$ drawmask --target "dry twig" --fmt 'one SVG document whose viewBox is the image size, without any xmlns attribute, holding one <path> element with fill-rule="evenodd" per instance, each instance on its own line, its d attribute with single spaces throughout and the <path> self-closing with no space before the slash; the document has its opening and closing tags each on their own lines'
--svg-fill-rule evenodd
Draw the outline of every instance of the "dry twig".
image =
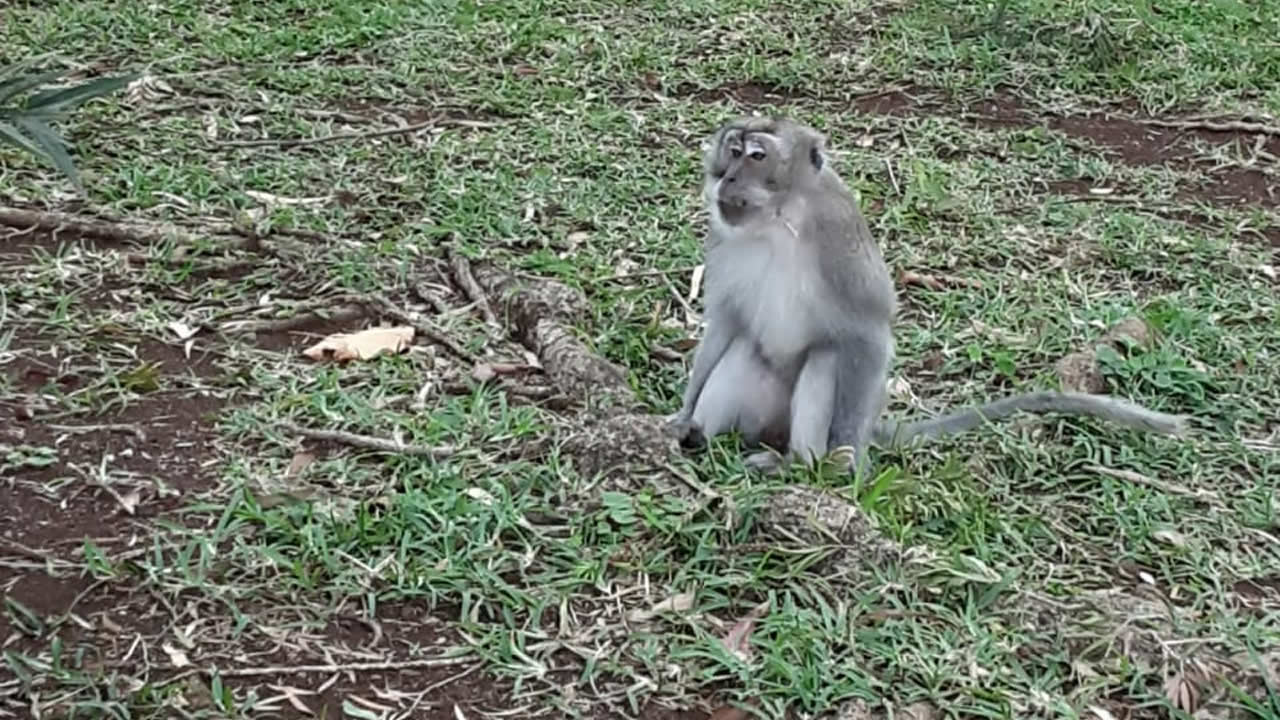
<svg viewBox="0 0 1280 720">
<path fill-rule="evenodd" d="M 252 333 L 275 333 L 293 330 L 313 322 L 322 321 L 341 323 L 360 318 L 366 314 L 363 307 L 352 305 L 345 305 L 326 311 L 316 309 L 282 318 L 263 320 L 232 321 L 225 324 L 224 329 L 231 332 Z"/>
<path fill-rule="evenodd" d="M 468 298 L 475 304 L 487 324 L 499 330 L 501 326 L 489 302 L 486 294 L 474 277 L 469 260 L 459 253 L 450 250 L 449 255 L 451 267 L 455 280 Z"/>
<path fill-rule="evenodd" d="M 314 440 L 335 442 L 354 447 L 391 453 L 430 457 L 437 459 L 448 458 L 457 452 L 457 447 L 445 445 L 433 447 L 413 444 L 406 444 L 387 439 L 335 430 L 324 430 L 308 428 L 286 421 L 279 421 L 278 426 L 288 431 Z"/>
</svg>

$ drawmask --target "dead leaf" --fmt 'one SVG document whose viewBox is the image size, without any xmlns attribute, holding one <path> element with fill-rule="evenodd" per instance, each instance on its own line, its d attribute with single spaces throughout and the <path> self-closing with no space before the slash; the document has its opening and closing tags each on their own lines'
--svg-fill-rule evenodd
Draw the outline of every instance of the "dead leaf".
<svg viewBox="0 0 1280 720">
<path fill-rule="evenodd" d="M 1165 695 L 1175 707 L 1189 714 L 1193 713 L 1198 709 L 1201 699 L 1201 692 L 1195 681 L 1184 672 L 1179 672 L 1167 680 L 1164 689 Z"/>
<path fill-rule="evenodd" d="M 495 497 L 486 490 L 476 487 L 471 487 L 466 490 L 467 495 L 481 504 L 487 506 L 493 506 L 497 501 Z"/>
<path fill-rule="evenodd" d="M 333 334 L 303 351 L 303 355 L 318 361 L 328 357 L 340 362 L 356 359 L 367 360 L 386 352 L 398 354 L 406 350 L 411 343 L 415 332 L 412 326 L 370 328 L 351 334 Z"/>
<path fill-rule="evenodd" d="M 1153 532 L 1153 537 L 1156 539 L 1171 545 L 1182 548 L 1187 546 L 1187 538 L 1181 533 L 1171 529 L 1162 529 Z"/>
<path fill-rule="evenodd" d="M 686 299 L 691 303 L 698 297 L 705 272 L 705 264 L 699 264 L 692 271 L 689 294 Z"/>
<path fill-rule="evenodd" d="M 692 608 L 694 600 L 694 592 L 686 592 L 674 595 L 659 602 L 648 609 L 636 609 L 627 615 L 630 622 L 646 622 L 662 612 L 684 612 Z"/>
<path fill-rule="evenodd" d="M 185 341 L 189 339 L 199 332 L 199 328 L 193 328 L 181 321 L 174 321 L 168 324 L 168 328 L 176 334 L 179 340 Z"/>
<path fill-rule="evenodd" d="M 767 599 L 760 604 L 756 606 L 743 617 L 739 619 L 726 635 L 722 642 L 729 651 L 745 663 L 750 661 L 752 653 L 749 643 L 750 634 L 754 628 L 755 622 L 767 612 L 770 604 Z"/>
<path fill-rule="evenodd" d="M 284 478 L 289 479 L 297 476 L 316 459 L 314 454 L 307 452 L 300 451 L 295 453 L 284 473 Z"/>
<path fill-rule="evenodd" d="M 141 499 L 138 491 L 133 490 L 122 496 L 117 495 L 116 499 L 126 513 L 130 515 L 134 515 Z"/>
<path fill-rule="evenodd" d="M 205 138 L 210 141 L 216 141 L 218 137 L 218 128 L 216 116 L 212 113 L 206 113 L 203 117 L 203 129 Z"/>
<path fill-rule="evenodd" d="M 473 368 L 471 375 L 472 379 L 480 383 L 486 382 L 494 378 L 497 374 L 490 363 L 477 363 Z"/>
<path fill-rule="evenodd" d="M 184 651 L 168 643 L 162 643 L 162 649 L 168 656 L 173 667 L 180 668 L 190 666 L 191 662 Z"/>
<path fill-rule="evenodd" d="M 1273 281 L 1277 279 L 1277 271 L 1274 266 L 1266 264 L 1259 265 L 1259 270 L 1267 277 Z"/>
<path fill-rule="evenodd" d="M 888 380 L 886 388 L 890 396 L 896 398 L 911 396 L 911 383 L 904 377 L 899 376 Z"/>
</svg>

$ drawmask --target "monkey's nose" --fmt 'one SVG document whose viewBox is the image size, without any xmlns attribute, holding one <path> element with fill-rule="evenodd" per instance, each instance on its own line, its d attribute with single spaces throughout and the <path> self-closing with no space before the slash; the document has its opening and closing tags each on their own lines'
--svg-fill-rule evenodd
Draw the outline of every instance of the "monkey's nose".
<svg viewBox="0 0 1280 720">
<path fill-rule="evenodd" d="M 734 176 L 729 176 L 725 179 L 727 183 L 732 183 L 736 182 L 736 177 Z"/>
</svg>

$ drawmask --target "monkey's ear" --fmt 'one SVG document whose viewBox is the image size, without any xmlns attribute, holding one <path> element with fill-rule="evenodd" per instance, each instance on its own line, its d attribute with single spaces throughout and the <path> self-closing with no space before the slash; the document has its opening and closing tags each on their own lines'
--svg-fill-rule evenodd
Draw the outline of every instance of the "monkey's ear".
<svg viewBox="0 0 1280 720">
<path fill-rule="evenodd" d="M 810 160 L 815 170 L 821 170 L 825 161 L 821 149 L 815 145 L 810 147 Z"/>
<path fill-rule="evenodd" d="M 826 160 L 825 153 L 825 135 L 813 130 L 808 130 L 805 134 L 806 145 L 808 145 L 808 154 L 810 162 L 815 170 L 821 170 L 825 164 Z"/>
</svg>

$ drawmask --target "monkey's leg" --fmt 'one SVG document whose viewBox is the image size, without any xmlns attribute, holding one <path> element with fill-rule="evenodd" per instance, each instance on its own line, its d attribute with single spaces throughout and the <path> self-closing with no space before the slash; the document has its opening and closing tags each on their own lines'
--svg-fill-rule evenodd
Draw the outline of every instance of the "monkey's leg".
<svg viewBox="0 0 1280 720">
<path fill-rule="evenodd" d="M 787 453 L 781 457 L 766 451 L 753 454 L 745 461 L 751 466 L 763 471 L 774 471 L 796 459 L 813 466 L 826 455 L 831 431 L 836 387 L 838 356 L 832 351 L 816 350 L 807 357 L 796 379 L 790 398 L 790 428 Z"/>
<path fill-rule="evenodd" d="M 733 330 L 729 322 L 723 321 L 708 322 L 705 334 L 695 351 L 694 359 L 680 409 L 671 420 L 670 425 L 682 446 L 701 445 L 705 439 L 703 435 L 710 436 L 715 434 L 698 425 L 694 417 L 694 410 L 699 401 L 708 380 L 719 365 L 734 337 Z"/>
<path fill-rule="evenodd" d="M 787 381 L 757 355 L 753 344 L 741 336 L 731 343 L 707 381 L 693 411 L 692 420 L 708 438 L 737 429 L 746 444 L 753 445 L 765 439 L 776 440 L 780 436 L 785 442 L 791 393 Z"/>
<path fill-rule="evenodd" d="M 885 378 L 891 358 L 888 342 L 877 342 L 860 339 L 851 342 L 840 354 L 840 361 L 836 367 L 833 417 L 829 444 L 830 448 L 850 447 L 853 452 L 845 469 L 857 474 L 866 468 L 866 451 L 886 400 Z"/>
</svg>

